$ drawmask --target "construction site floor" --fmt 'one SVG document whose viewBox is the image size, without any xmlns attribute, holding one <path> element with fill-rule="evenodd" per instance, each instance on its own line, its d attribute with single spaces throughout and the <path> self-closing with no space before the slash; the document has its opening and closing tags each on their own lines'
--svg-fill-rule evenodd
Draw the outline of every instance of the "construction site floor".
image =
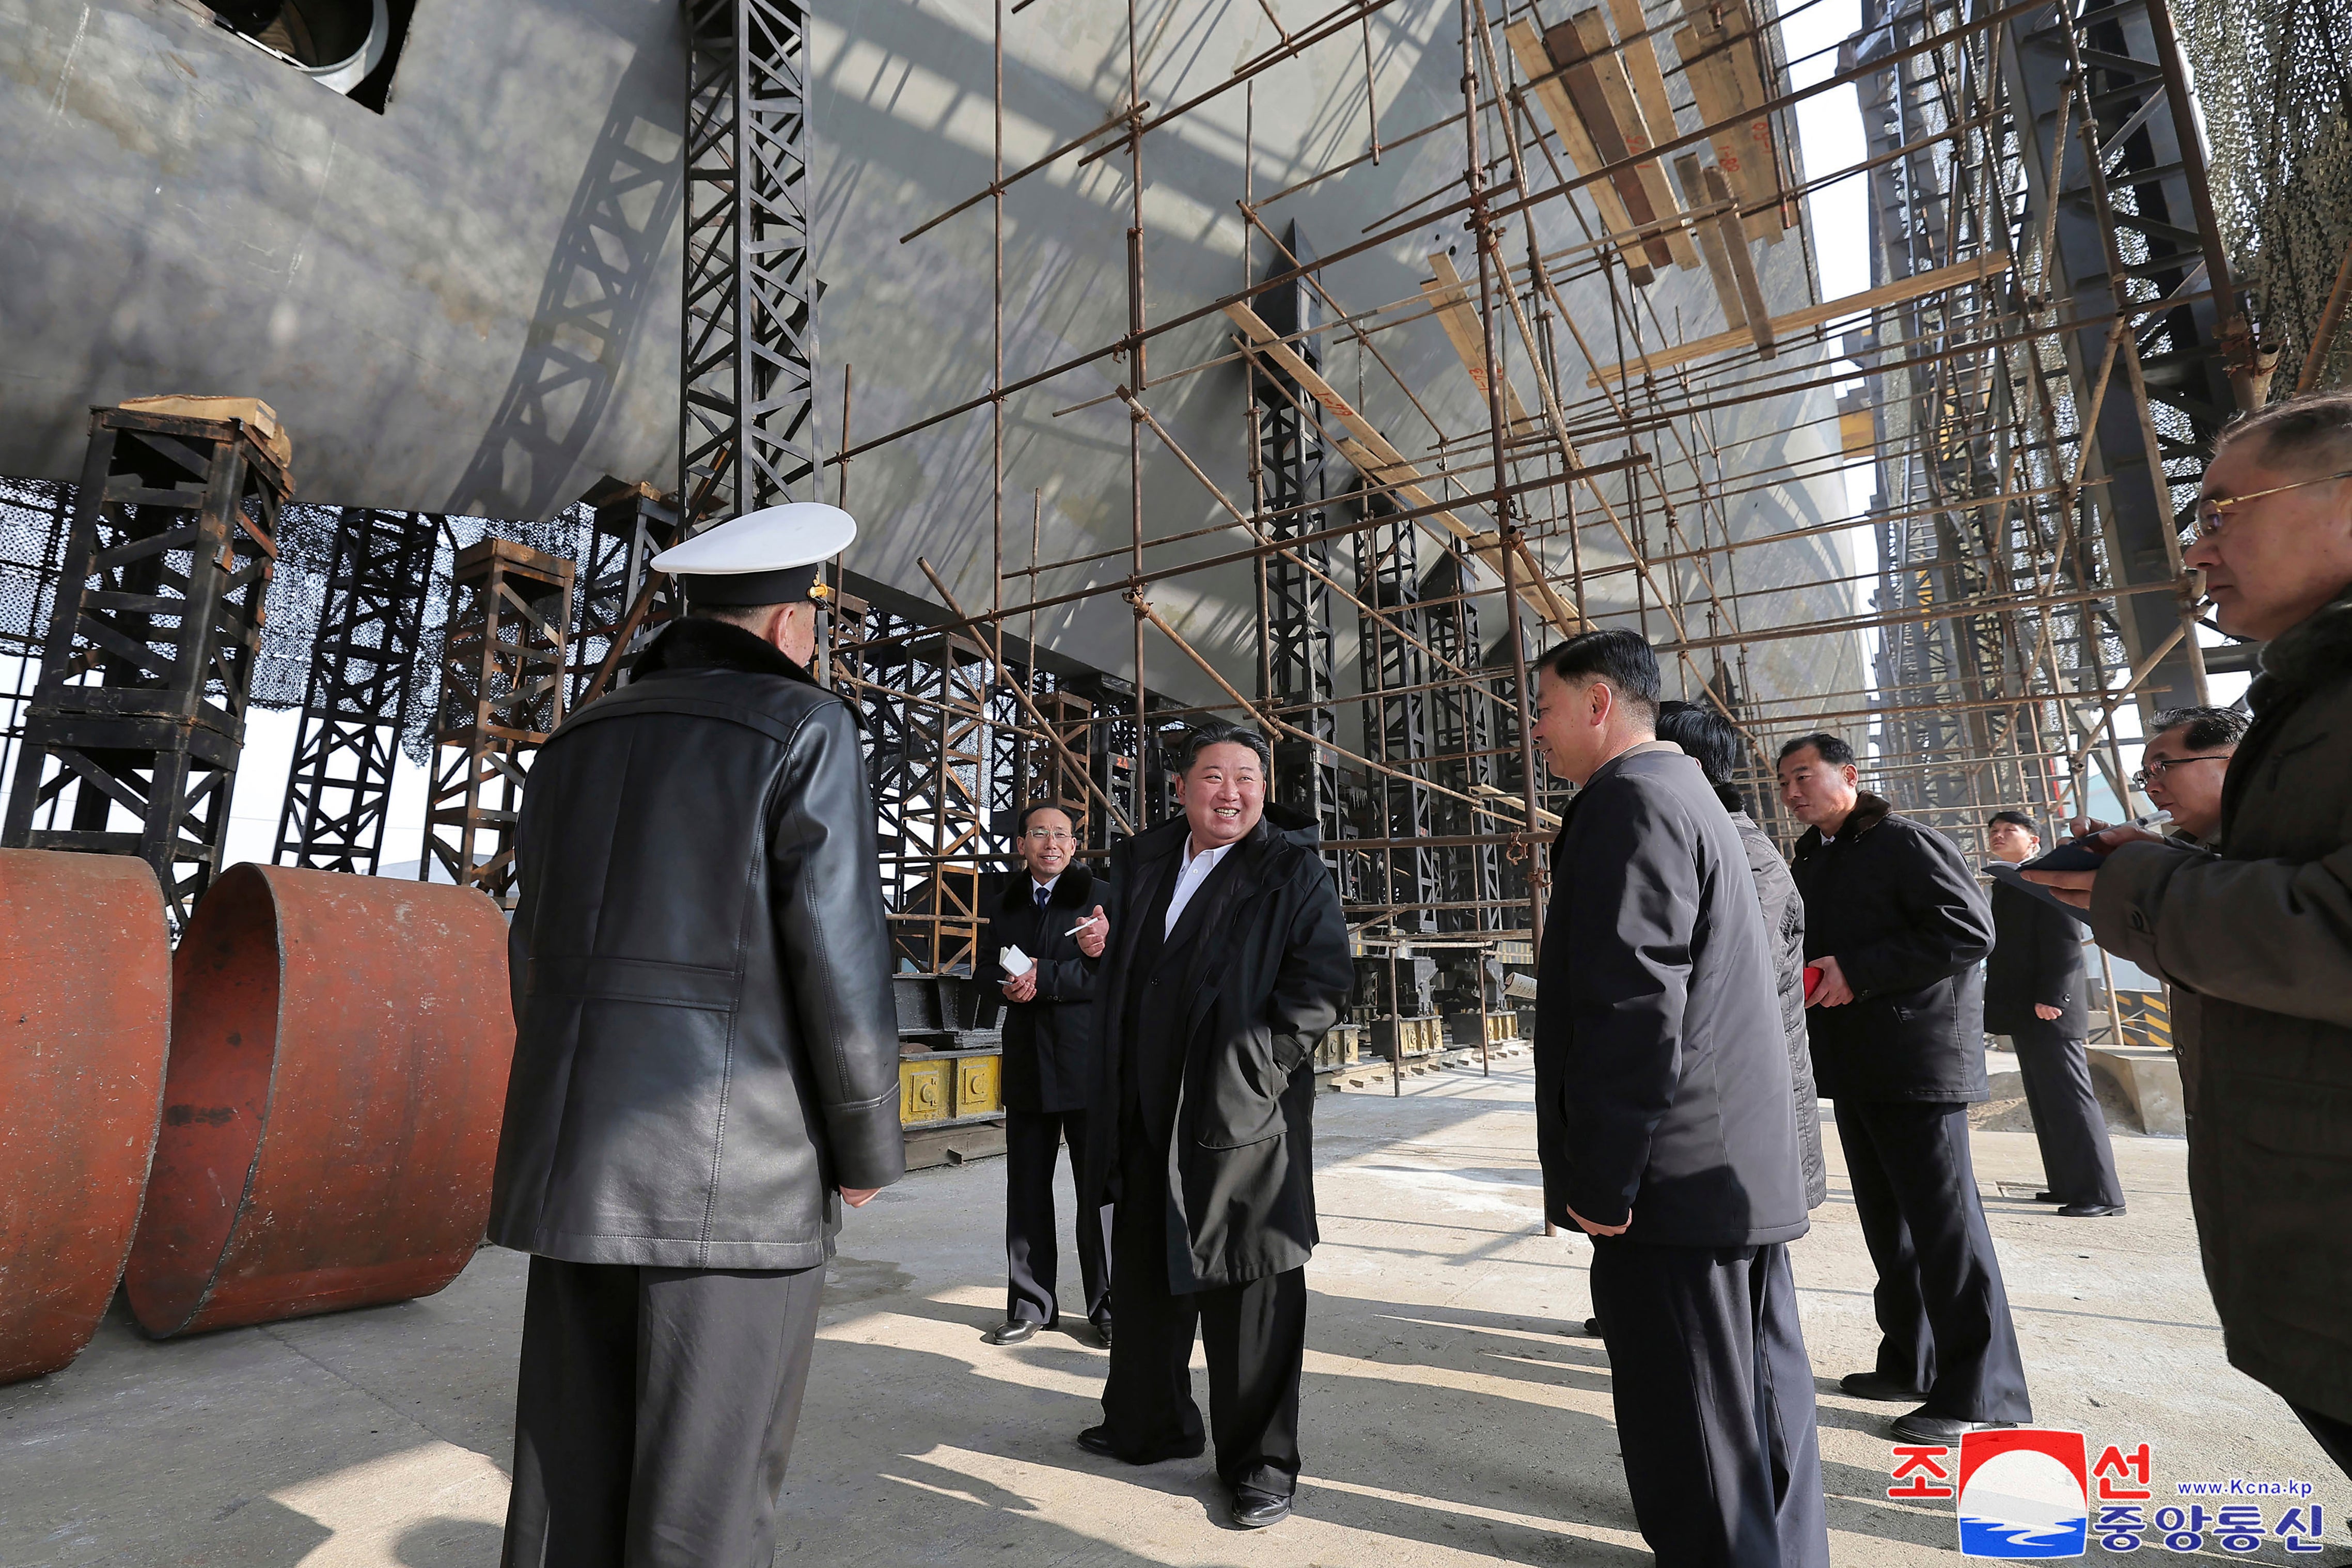
<svg viewBox="0 0 2352 1568">
<path fill-rule="evenodd" d="M 850 1218 L 836 1264 L 786 1496 L 780 1563 L 848 1564 L 1262 1564 L 1645 1563 L 1617 1456 L 1606 1350 L 1583 1334 L 1590 1245 L 1541 1233 L 1528 1060 L 1437 1071 L 1318 1100 L 1318 1186 L 1324 1241 L 1314 1260 L 1302 1434 L 1306 1469 L 1296 1518 L 1261 1535 L 1232 1531 L 1207 1459 L 1131 1468 L 1083 1453 L 1071 1439 L 1097 1419 L 1105 1352 L 1059 1331 L 1003 1350 L 980 1341 L 1003 1313 L 1001 1160 L 922 1170 Z M 526 1258 L 492 1248 L 434 1299 L 162 1344 L 142 1340 L 117 1308 L 80 1361 L 61 1374 L 0 1390 L 0 1564 L 183 1568 L 488 1568 L 498 1561 Z M 2281 1403 L 2229 1367 L 2198 1266 L 2179 1140 L 2118 1135 L 2128 1215 L 2071 1221 L 2030 1200 L 2042 1173 L 2030 1134 L 1979 1131 L 1977 1166 L 2022 1340 L 2039 1423 L 2151 1453 L 2156 1506 L 2179 1502 L 2179 1482 L 2315 1480 L 2330 1545 L 2295 1557 L 2267 1538 L 2252 1560 L 2345 1564 L 2352 1492 Z M 1958 1562 L 1954 1503 L 1888 1500 L 1892 1406 L 1848 1399 L 1834 1380 L 1872 1362 L 1871 1272 L 1832 1134 L 1832 1194 L 1792 1254 L 1816 1384 L 1833 1560 L 1843 1567 Z M 2173 1560 L 2153 1538 L 2140 1555 Z"/>
</svg>

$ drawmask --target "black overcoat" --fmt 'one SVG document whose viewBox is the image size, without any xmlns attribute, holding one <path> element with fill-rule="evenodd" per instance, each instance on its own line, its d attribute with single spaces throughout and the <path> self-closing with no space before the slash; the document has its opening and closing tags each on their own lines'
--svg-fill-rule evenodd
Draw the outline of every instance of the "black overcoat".
<svg viewBox="0 0 2352 1568">
<path fill-rule="evenodd" d="M 1024 1112 L 1082 1111 L 1089 1102 L 1096 1068 L 1096 979 L 1099 961 L 1086 958 L 1070 931 L 1096 905 L 1101 905 L 1116 931 L 1118 911 L 1112 889 L 1082 864 L 1073 863 L 1055 880 L 1042 923 L 1034 899 L 1034 880 L 1024 866 L 992 880 L 985 903 L 989 923 L 982 942 L 982 973 L 993 981 L 1004 978 L 996 958 L 1004 946 L 1016 945 L 1037 961 L 1037 993 L 1031 1003 L 1005 1003 L 1003 1030 L 1003 1097 L 1006 1110 Z"/>
<path fill-rule="evenodd" d="M 1938 833 L 1894 813 L 1884 799 L 1864 792 L 1832 842 L 1824 844 L 1817 827 L 1798 841 L 1790 871 L 1806 904 L 1806 957 L 1834 956 L 1857 998 L 1850 1004 L 1806 1011 L 1817 1086 L 1830 1099 L 1947 1103 L 1979 1103 L 1990 1098 L 1983 1038 L 1981 961 L 1993 946 L 1994 927 L 1983 892 L 1955 844 Z"/>
<path fill-rule="evenodd" d="M 509 1247 L 579 1263 L 767 1271 L 811 1268 L 829 1258 L 841 1207 L 835 1189 L 886 1186 L 904 1173 L 890 945 L 877 877 L 877 821 L 850 707 L 749 632 L 710 619 L 674 623 L 646 652 L 631 684 L 583 708 L 561 727 L 533 760 L 521 809 L 516 857 L 521 891 L 509 932 L 517 1039 L 495 1172 L 488 1237 Z"/>
<path fill-rule="evenodd" d="M 2041 899 L 1998 882 L 1990 888 L 1990 906 L 1997 935 L 1993 950 L 1985 963 L 1983 1017 L 1986 1030 L 2005 1036 L 2037 1026 L 2036 1003 L 2059 1006 L 2063 1015 L 2048 1026 L 2078 1041 L 2088 1033 L 2086 971 L 2081 942 L 2082 924 Z"/>
<path fill-rule="evenodd" d="M 1185 1056 L 1167 1163 L 1171 1245 L 1181 1236 L 1189 1256 L 1189 1280 L 1171 1263 L 1170 1288 L 1180 1291 L 1242 1283 L 1301 1267 L 1318 1239 L 1312 1182 L 1313 1052 L 1339 1015 L 1355 981 L 1341 906 L 1319 856 L 1313 825 L 1272 805 L 1194 897 L 1207 901 L 1178 995 L 1184 1008 Z M 1101 1070 L 1087 1119 L 1087 1156 L 1081 1205 L 1111 1201 L 1119 1155 L 1123 1034 L 1128 986 L 1147 978 L 1133 972 L 1139 921 L 1180 867 L 1189 826 L 1181 816 L 1121 842 L 1113 849 L 1108 878 L 1119 888 L 1127 915 L 1112 933 L 1097 989 Z"/>
<path fill-rule="evenodd" d="M 1569 804 L 1551 856 L 1553 888 L 1539 958 L 1535 1052 L 1538 1141 L 1549 1217 L 1573 1226 L 1570 1211 L 1604 1226 L 1632 1221 L 1628 1240 L 1653 1245 L 1738 1247 L 1786 1242 L 1809 1229 L 1785 1038 L 1761 905 L 1738 832 L 1697 764 L 1669 742 L 1649 742 L 1604 763 Z"/>
</svg>

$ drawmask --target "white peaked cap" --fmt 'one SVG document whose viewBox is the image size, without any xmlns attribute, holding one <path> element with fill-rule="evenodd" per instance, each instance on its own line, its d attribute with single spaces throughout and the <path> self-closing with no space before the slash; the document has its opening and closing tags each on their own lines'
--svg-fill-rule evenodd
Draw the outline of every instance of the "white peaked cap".
<svg viewBox="0 0 2352 1568">
<path fill-rule="evenodd" d="M 731 575 L 774 571 L 820 563 L 842 552 L 856 538 L 857 523 L 847 511 L 821 502 L 792 502 L 750 512 L 709 529 L 656 555 L 651 563 L 655 568 L 679 575 Z"/>
</svg>

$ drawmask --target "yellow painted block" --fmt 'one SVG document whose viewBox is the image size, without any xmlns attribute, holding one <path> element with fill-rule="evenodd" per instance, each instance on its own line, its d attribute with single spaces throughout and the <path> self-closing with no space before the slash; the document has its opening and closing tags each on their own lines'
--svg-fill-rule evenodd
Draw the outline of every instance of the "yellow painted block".
<svg viewBox="0 0 2352 1568">
<path fill-rule="evenodd" d="M 949 1116 L 948 1061 L 938 1059 L 902 1058 L 900 1065 L 902 1125 L 943 1120 Z"/>
</svg>

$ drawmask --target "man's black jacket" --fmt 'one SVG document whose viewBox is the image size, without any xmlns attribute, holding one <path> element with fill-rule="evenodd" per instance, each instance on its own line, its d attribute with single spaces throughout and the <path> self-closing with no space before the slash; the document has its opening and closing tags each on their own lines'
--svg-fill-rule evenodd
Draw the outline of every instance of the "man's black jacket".
<svg viewBox="0 0 2352 1568">
<path fill-rule="evenodd" d="M 1096 1068 L 1096 961 L 1086 958 L 1069 931 L 1098 903 L 1117 930 L 1118 906 L 1109 888 L 1084 865 L 1072 863 L 1055 881 L 1042 920 L 1034 900 L 1034 882 L 1024 865 L 994 880 L 984 901 L 989 923 L 982 942 L 980 970 L 984 978 L 1000 982 L 1005 977 L 996 960 L 1001 949 L 1014 944 L 1037 961 L 1037 989 L 1034 1001 L 1005 1004 L 1002 1066 L 1003 1103 L 1010 1111 L 1042 1112 L 1085 1110 L 1091 1093 Z"/>
<path fill-rule="evenodd" d="M 1538 1140 L 1549 1218 L 1572 1226 L 1570 1211 L 1604 1226 L 1633 1221 L 1626 1239 L 1654 1245 L 1737 1247 L 1784 1242 L 1809 1229 L 1787 1050 L 1761 907 L 1739 833 L 1697 764 L 1668 742 L 1649 742 L 1605 763 L 1570 803 L 1552 851 L 1553 885 L 1539 961 L 1535 1049 Z"/>
<path fill-rule="evenodd" d="M 1189 1281 L 1171 1264 L 1170 1287 L 1180 1290 L 1237 1284 L 1301 1267 L 1318 1239 L 1312 1184 L 1312 1053 L 1344 1005 L 1355 980 L 1340 903 L 1318 850 L 1314 826 L 1269 805 L 1257 826 L 1228 853 L 1192 897 L 1206 906 L 1177 997 L 1184 1008 L 1185 1057 L 1167 1162 L 1171 1243 L 1189 1251 Z M 1108 877 L 1120 890 L 1126 916 L 1113 930 L 1097 982 L 1101 1071 L 1087 1119 L 1087 1154 L 1079 1205 L 1108 1201 L 1119 1155 L 1123 1024 L 1129 986 L 1149 978 L 1134 973 L 1137 939 L 1162 886 L 1179 873 L 1190 825 L 1181 816 L 1118 844 Z"/>
<path fill-rule="evenodd" d="M 877 877 L 876 823 L 852 710 L 758 637 L 724 623 L 695 618 L 672 625 L 646 652 L 631 684 L 590 704 L 562 725 L 533 761 L 520 816 L 517 857 L 522 892 L 509 934 L 517 1042 L 494 1184 L 489 1238 L 510 1247 L 575 1262 L 729 1269 L 800 1269 L 824 1262 L 839 1219 L 835 1187 L 879 1188 L 904 1174 L 890 948 Z"/>
<path fill-rule="evenodd" d="M 1810 1007 L 1807 1016 L 1818 1089 L 1831 1099 L 1930 1102 L 1981 1102 L 1990 1096 L 1983 1054 L 1982 981 L 1979 964 L 1992 947 L 1995 931 L 1985 898 L 1957 847 L 1941 835 L 1893 813 L 1885 800 L 1864 792 L 1832 842 L 1811 828 L 1798 841 L 1791 870 L 1806 906 L 1806 956 L 1834 956 L 1857 999 L 1844 1005 Z"/>
<path fill-rule="evenodd" d="M 2084 927 L 2041 899 L 1997 882 L 1990 889 L 1990 906 L 1996 933 L 1995 945 L 1985 964 L 1983 1022 L 1987 1031 L 2006 1035 L 2046 1026 L 2074 1041 L 2087 1037 L 2085 964 L 2080 941 Z M 2061 1007 L 2062 1016 L 2043 1026 L 2033 1010 L 2037 1003 Z"/>
</svg>

